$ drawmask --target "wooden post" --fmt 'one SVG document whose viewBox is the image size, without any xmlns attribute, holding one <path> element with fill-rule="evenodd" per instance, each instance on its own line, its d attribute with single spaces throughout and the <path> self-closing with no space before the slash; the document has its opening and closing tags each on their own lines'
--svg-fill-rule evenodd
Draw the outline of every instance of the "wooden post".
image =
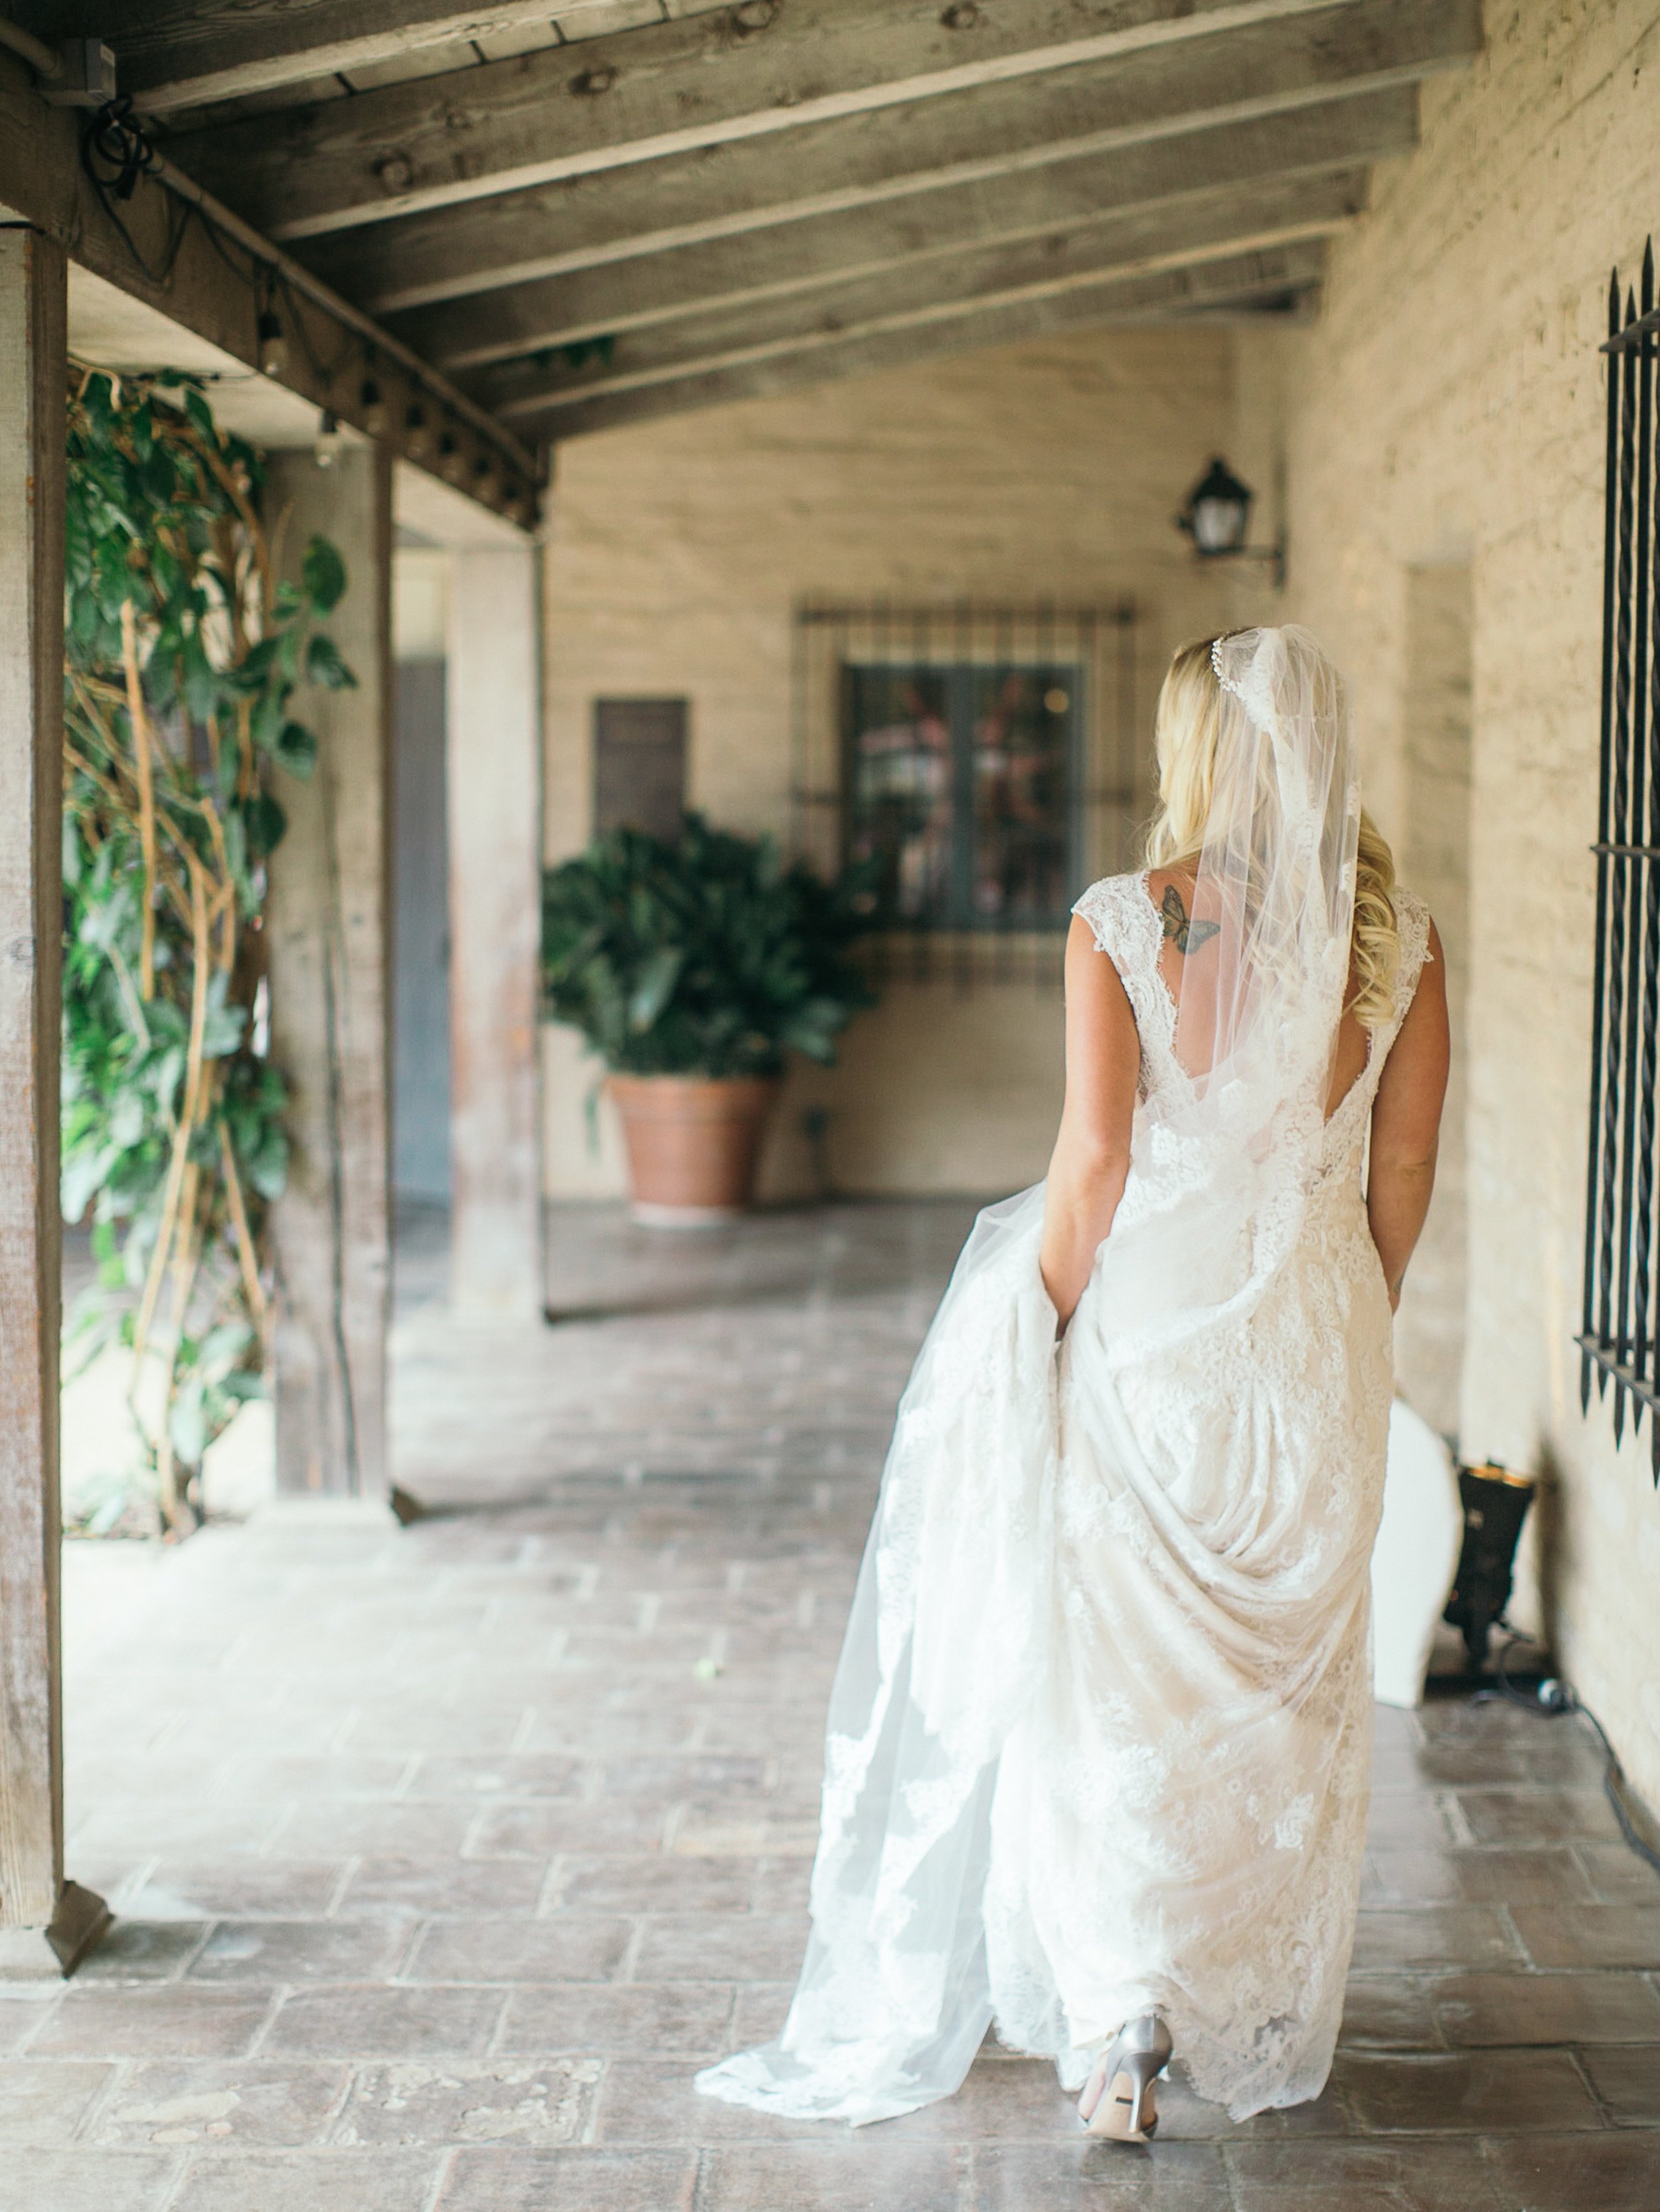
<svg viewBox="0 0 1660 2212">
<path fill-rule="evenodd" d="M 545 1304 L 541 1218 L 538 992 L 541 771 L 537 548 L 525 544 L 456 549 L 448 598 L 447 789 L 450 846 L 452 1127 L 451 1300 L 457 1311 L 533 1322 Z"/>
<path fill-rule="evenodd" d="M 310 783 L 281 782 L 289 829 L 273 860 L 268 918 L 272 1056 L 292 1084 L 290 1181 L 274 1218 L 278 1292 L 274 1343 L 277 1482 L 280 1492 L 382 1498 L 389 1492 L 386 1437 L 386 1353 L 390 1281 L 388 803 L 391 702 L 391 463 L 383 448 L 365 446 L 341 452 L 325 470 L 308 453 L 273 456 L 266 495 L 270 527 L 281 530 L 282 567 L 294 574 L 313 534 L 331 539 L 345 562 L 348 588 L 328 627 L 356 679 L 356 690 L 307 692 L 300 708 L 320 738 L 319 765 Z"/>
<path fill-rule="evenodd" d="M 24 228 L 0 228 L 0 1977 L 35 1978 L 68 1972 L 109 1920 L 101 1899 L 64 1880 L 58 1425 L 61 1238 L 58 1202 L 58 1087 L 61 955 L 62 665 L 66 264 L 61 246 Z"/>
</svg>

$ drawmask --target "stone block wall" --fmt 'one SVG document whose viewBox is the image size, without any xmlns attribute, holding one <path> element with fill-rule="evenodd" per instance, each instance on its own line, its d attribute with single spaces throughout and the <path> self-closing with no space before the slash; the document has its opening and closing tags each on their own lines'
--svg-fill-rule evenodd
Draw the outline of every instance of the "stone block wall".
<svg viewBox="0 0 1660 2212">
<path fill-rule="evenodd" d="M 1101 331 L 994 351 L 585 439 L 561 450 L 547 555 L 546 788 L 549 857 L 579 849 L 590 833 L 592 701 L 599 696 L 684 696 L 690 700 L 690 799 L 725 827 L 786 831 L 789 817 L 793 608 L 804 600 L 948 605 L 961 599 L 1108 604 L 1128 593 L 1140 607 L 1139 712 L 1150 764 L 1152 700 L 1170 647 L 1231 611 L 1232 581 L 1199 569 L 1171 525 L 1173 513 L 1213 451 L 1223 451 L 1235 414 L 1232 337 L 1225 329 Z M 829 1113 L 828 1160 L 836 1186 L 854 1192 L 1005 1191 L 1043 1174 L 1058 1115 L 1061 1085 L 1061 1000 L 1027 983 L 889 987 L 881 1010 L 854 1028 L 836 1072 L 796 1071 L 763 1174 L 774 1196 L 812 1189 L 815 1164 L 801 1134 L 800 1108 L 818 1103 Z M 556 1194 L 605 1194 L 621 1189 L 621 1157 L 604 1115 L 596 1151 L 584 1131 L 584 1102 L 593 1075 L 566 1032 L 549 1032 L 545 1048 L 548 1177 Z"/>
<path fill-rule="evenodd" d="M 1322 318 L 1307 331 L 1242 336 L 1241 391 L 1279 395 L 1289 489 L 1292 568 L 1286 611 L 1319 631 L 1352 678 L 1375 810 L 1437 902 L 1467 1004 L 1465 1310 L 1441 1316 L 1467 1338 L 1457 1409 L 1462 1449 L 1547 1476 L 1535 1547 L 1535 1593 L 1566 1671 L 1608 1726 L 1648 1804 L 1660 1807 L 1660 1510 L 1643 1447 L 1615 1450 L 1606 1410 L 1580 1417 L 1576 1332 L 1582 1249 L 1598 729 L 1605 301 L 1610 264 L 1636 276 L 1648 228 L 1660 225 L 1660 20 L 1646 0 L 1528 0 L 1489 16 L 1487 52 L 1471 70 L 1425 88 L 1420 148 L 1377 172 L 1371 213 L 1335 247 Z M 1448 630 L 1466 628 L 1468 726 L 1448 709 Z M 1432 1370 L 1437 1348 L 1408 1311 L 1402 1340 Z M 1468 835 L 1462 886 L 1456 844 Z"/>
</svg>

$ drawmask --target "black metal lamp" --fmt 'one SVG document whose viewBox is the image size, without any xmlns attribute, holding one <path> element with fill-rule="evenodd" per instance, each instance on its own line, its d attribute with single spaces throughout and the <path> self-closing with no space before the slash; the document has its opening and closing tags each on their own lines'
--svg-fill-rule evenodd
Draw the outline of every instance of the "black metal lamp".
<svg viewBox="0 0 1660 2212">
<path fill-rule="evenodd" d="M 1459 1564 L 1443 1618 L 1463 1632 L 1471 1675 L 1481 1673 L 1493 1627 L 1502 1623 L 1513 1587 L 1514 1561 L 1519 1538 L 1535 1488 L 1534 1478 L 1517 1474 L 1495 1462 L 1460 1467 L 1458 1479 L 1464 1517 L 1464 1533 Z"/>
<path fill-rule="evenodd" d="M 1196 553 L 1203 559 L 1233 558 L 1270 561 L 1274 565 L 1276 586 L 1284 586 L 1286 550 L 1283 532 L 1274 547 L 1254 549 L 1247 544 L 1250 514 L 1255 495 L 1218 456 L 1189 493 L 1176 519 L 1176 526 L 1192 539 Z"/>
<path fill-rule="evenodd" d="M 1236 555 L 1244 550 L 1253 494 L 1219 457 L 1213 459 L 1207 472 L 1192 489 L 1177 520 L 1177 526 L 1192 538 L 1196 552 L 1206 558 Z"/>
</svg>

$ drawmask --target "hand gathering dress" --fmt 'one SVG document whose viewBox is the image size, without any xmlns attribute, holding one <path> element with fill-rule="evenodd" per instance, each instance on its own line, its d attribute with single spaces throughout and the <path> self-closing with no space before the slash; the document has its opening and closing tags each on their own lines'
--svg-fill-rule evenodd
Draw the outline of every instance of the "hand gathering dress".
<svg viewBox="0 0 1660 2212">
<path fill-rule="evenodd" d="M 1391 1015 L 1371 1033 L 1366 1067 L 1332 1115 L 1300 1074 L 1268 1121 L 1213 1083 L 1205 1108 L 1177 1052 L 1177 1007 L 1159 968 L 1163 927 L 1142 874 L 1098 882 L 1077 905 L 1122 978 L 1140 1039 L 1140 1076 L 1128 1176 L 1113 1224 L 1063 1339 L 1039 1273 L 1043 1185 L 986 1210 L 971 1234 L 903 1397 L 831 1701 L 811 1938 L 798 1990 L 780 2039 L 700 2074 L 705 2094 L 781 2114 L 872 2122 L 951 2094 L 993 2023 L 1005 2046 L 1053 2058 L 1069 2088 L 1127 2017 L 1159 2009 L 1195 2090 L 1240 2117 L 1317 2095 L 1332 2062 L 1353 1932 L 1371 1770 L 1369 1558 L 1381 1507 L 1392 1375 L 1388 1292 L 1364 1207 L 1362 1164 L 1375 1090 L 1426 958 L 1429 917 L 1414 896 L 1396 893 L 1401 952 Z M 1347 974 L 1358 794 L 1341 788 L 1326 809 L 1338 842 L 1325 927 Z M 1320 999 L 1334 1036 L 1342 980 Z"/>
</svg>

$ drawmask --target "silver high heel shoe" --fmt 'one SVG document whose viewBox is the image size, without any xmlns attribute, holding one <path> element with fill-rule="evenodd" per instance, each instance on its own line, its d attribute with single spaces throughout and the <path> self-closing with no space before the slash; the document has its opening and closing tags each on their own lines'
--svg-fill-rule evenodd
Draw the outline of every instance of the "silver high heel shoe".
<svg viewBox="0 0 1660 2212">
<path fill-rule="evenodd" d="M 1167 2069 L 1174 2051 L 1169 2027 L 1156 2012 L 1148 2012 L 1126 2023 L 1091 2073 L 1077 2110 L 1090 2135 L 1137 2143 L 1148 2142 L 1157 2129 L 1152 2085 Z"/>
</svg>

